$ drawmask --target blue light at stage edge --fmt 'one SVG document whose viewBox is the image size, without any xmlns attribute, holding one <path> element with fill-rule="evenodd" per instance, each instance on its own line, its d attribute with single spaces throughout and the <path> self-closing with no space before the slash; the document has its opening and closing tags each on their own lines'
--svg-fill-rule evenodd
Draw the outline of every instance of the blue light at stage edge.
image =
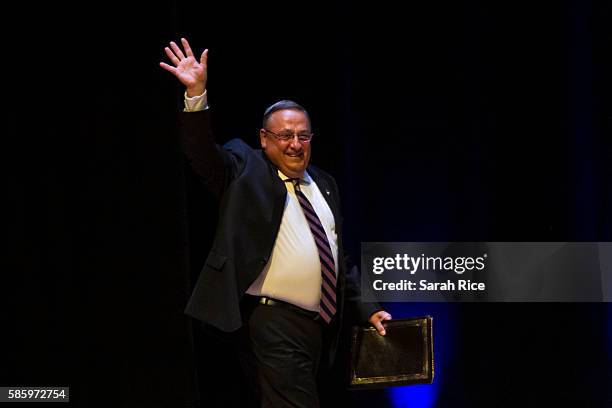
<svg viewBox="0 0 612 408">
<path fill-rule="evenodd" d="M 391 388 L 388 392 L 393 407 L 400 408 L 433 408 L 437 397 L 437 387 L 435 383 L 430 385 L 419 385 Z"/>
<path fill-rule="evenodd" d="M 415 317 L 429 315 L 433 317 L 434 361 L 434 380 L 432 384 L 414 385 L 402 387 L 391 387 L 386 391 L 392 407 L 399 408 L 430 408 L 434 407 L 442 384 L 445 380 L 445 368 L 449 362 L 453 347 L 454 328 L 452 326 L 452 322 L 456 321 L 453 315 L 456 305 L 447 303 L 387 303 L 383 306 L 394 318 Z"/>
</svg>

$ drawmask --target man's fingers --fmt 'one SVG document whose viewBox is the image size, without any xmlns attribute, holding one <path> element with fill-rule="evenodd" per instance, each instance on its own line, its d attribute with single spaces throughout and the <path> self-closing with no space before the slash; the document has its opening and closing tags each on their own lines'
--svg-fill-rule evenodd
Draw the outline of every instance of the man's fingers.
<svg viewBox="0 0 612 408">
<path fill-rule="evenodd" d="M 207 62 L 208 53 L 208 49 L 206 49 L 201 53 L 200 63 L 206 66 Z"/>
<path fill-rule="evenodd" d="M 382 321 L 388 320 L 392 320 L 392 316 L 387 312 L 383 310 L 382 310 L 372 314 L 370 318 L 368 320 L 377 330 L 379 334 L 384 336 L 386 333 L 386 331 L 382 323 Z"/>
<path fill-rule="evenodd" d="M 166 54 L 174 65 L 177 67 L 180 61 L 168 47 L 165 47 L 164 49 L 166 53 Z"/>
<path fill-rule="evenodd" d="M 160 62 L 160 66 L 164 69 L 176 75 L 177 68 L 174 67 L 163 62 Z"/>
<path fill-rule="evenodd" d="M 379 334 L 384 336 L 386 333 L 385 329 L 380 320 L 379 320 L 374 323 L 374 324 L 376 328 L 379 333 Z"/>
<path fill-rule="evenodd" d="M 373 316 L 372 323 L 377 330 L 380 335 L 386 335 L 386 331 L 382 322 L 386 320 L 391 320 L 391 317 L 392 318 L 390 314 L 384 311 L 380 311 Z"/>
<path fill-rule="evenodd" d="M 178 46 L 174 42 L 170 42 L 170 45 L 176 56 L 181 60 L 185 58 L 184 54 L 182 52 Z"/>
<path fill-rule="evenodd" d="M 193 57 L 194 55 L 190 46 L 188 42 L 185 38 L 181 38 L 181 42 L 185 51 L 185 54 L 189 57 Z"/>
</svg>

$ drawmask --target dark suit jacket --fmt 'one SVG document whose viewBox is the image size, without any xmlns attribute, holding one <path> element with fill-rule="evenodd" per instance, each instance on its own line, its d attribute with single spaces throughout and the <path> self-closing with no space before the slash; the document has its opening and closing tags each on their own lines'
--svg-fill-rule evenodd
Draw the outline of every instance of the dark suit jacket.
<svg viewBox="0 0 612 408">
<path fill-rule="evenodd" d="M 230 140 L 223 148 L 215 144 L 210 130 L 209 110 L 182 114 L 182 146 L 190 164 L 206 186 L 218 198 L 220 205 L 219 222 L 212 247 L 186 309 L 187 314 L 226 332 L 234 331 L 241 327 L 242 321 L 239 304 L 242 297 L 251 284 L 263 270 L 272 252 L 283 214 L 287 191 L 284 182 L 278 177 L 277 169 L 261 150 L 254 150 L 239 139 Z M 344 302 L 346 294 L 355 300 L 359 298 L 358 284 L 351 279 L 347 287 L 342 241 L 342 222 L 338 189 L 335 180 L 328 174 L 310 165 L 307 170 L 325 198 L 334 216 L 338 238 L 339 267 L 337 285 L 338 320 L 342 319 Z M 369 305 L 359 311 L 365 321 L 378 305 Z"/>
</svg>

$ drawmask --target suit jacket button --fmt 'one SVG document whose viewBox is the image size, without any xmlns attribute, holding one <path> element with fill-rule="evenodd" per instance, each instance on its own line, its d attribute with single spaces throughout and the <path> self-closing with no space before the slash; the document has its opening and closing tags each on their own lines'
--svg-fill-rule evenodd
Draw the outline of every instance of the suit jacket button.
<svg viewBox="0 0 612 408">
<path fill-rule="evenodd" d="M 267 259 L 265 258 L 261 258 L 260 263 L 262 265 L 266 265 L 267 261 Z"/>
</svg>

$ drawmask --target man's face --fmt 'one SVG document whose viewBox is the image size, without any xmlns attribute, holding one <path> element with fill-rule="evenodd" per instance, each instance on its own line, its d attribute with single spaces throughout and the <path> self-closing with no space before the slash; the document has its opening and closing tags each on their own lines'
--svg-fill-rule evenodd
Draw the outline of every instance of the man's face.
<svg viewBox="0 0 612 408">
<path fill-rule="evenodd" d="M 274 112 L 268 119 L 267 126 L 268 133 L 265 129 L 260 129 L 260 139 L 262 148 L 265 152 L 266 156 L 279 168 L 282 173 L 289 177 L 294 178 L 303 177 L 305 170 L 309 163 L 311 152 L 310 141 L 299 141 L 295 134 L 311 133 L 310 124 L 306 115 L 301 111 L 289 109 L 285 109 Z M 274 135 L 269 132 L 281 135 L 291 133 L 294 137 L 288 141 L 280 140 Z"/>
</svg>

